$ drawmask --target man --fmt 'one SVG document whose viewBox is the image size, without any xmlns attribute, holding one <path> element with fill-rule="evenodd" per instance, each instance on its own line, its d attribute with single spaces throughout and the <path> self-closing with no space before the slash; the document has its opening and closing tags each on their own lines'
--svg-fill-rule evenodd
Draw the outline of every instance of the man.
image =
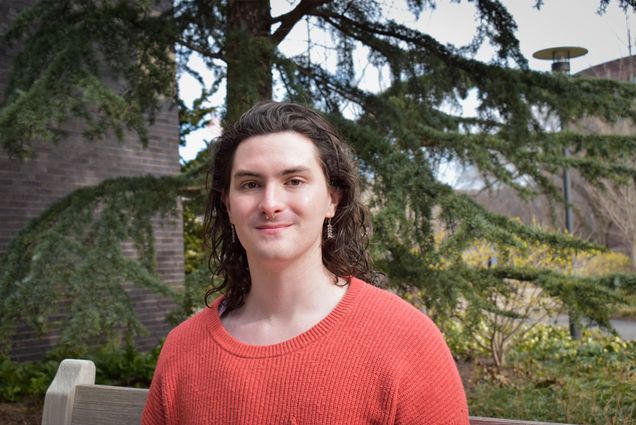
<svg viewBox="0 0 636 425">
<path fill-rule="evenodd" d="M 142 424 L 468 424 L 468 413 L 461 381 L 449 351 L 439 331 L 426 316 L 396 296 L 359 279 L 373 280 L 366 251 L 368 215 L 359 198 L 357 171 L 348 147 L 320 115 L 297 104 L 268 102 L 256 105 L 217 140 L 206 220 L 206 228 L 212 252 L 211 259 L 224 282 L 208 293 L 223 292 L 208 308 L 182 323 L 168 335 L 158 362 L 143 417 Z"/>
</svg>

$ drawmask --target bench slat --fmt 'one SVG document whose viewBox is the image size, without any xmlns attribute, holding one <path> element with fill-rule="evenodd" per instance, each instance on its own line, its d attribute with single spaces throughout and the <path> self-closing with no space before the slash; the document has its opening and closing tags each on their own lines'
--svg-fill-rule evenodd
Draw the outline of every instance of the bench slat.
<svg viewBox="0 0 636 425">
<path fill-rule="evenodd" d="M 470 416 L 470 424 L 473 425 L 571 425 L 569 424 L 558 423 L 550 422 L 545 422 L 529 421 L 509 419 L 505 419 L 485 417 L 480 417 Z"/>
<path fill-rule="evenodd" d="M 143 389 L 97 385 L 77 385 L 75 395 L 75 401 L 72 414 L 71 425 L 139 425 L 141 417 L 148 393 L 148 389 Z"/>
</svg>

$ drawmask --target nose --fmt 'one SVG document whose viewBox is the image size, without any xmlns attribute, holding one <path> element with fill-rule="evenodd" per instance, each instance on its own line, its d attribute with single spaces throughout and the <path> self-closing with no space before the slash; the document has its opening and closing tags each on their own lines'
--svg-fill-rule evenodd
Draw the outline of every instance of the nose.
<svg viewBox="0 0 636 425">
<path fill-rule="evenodd" d="M 266 219 L 271 219 L 273 218 L 284 209 L 284 195 L 282 190 L 277 185 L 273 184 L 267 184 L 262 192 L 262 197 L 260 205 L 260 209 L 264 214 Z"/>
</svg>

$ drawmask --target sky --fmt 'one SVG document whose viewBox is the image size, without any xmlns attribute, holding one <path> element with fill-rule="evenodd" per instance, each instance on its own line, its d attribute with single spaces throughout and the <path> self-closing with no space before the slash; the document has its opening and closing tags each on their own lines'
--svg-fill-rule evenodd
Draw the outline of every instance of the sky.
<svg viewBox="0 0 636 425">
<path fill-rule="evenodd" d="M 539 71 L 550 71 L 551 62 L 534 59 L 531 55 L 537 50 L 561 46 L 578 46 L 588 50 L 587 55 L 571 60 L 571 72 L 575 73 L 589 67 L 630 55 L 628 40 L 632 39 L 632 54 L 636 54 L 636 14 L 630 12 L 626 14 L 617 6 L 617 1 L 613 0 L 604 14 L 597 14 L 600 0 L 545 0 L 540 11 L 533 7 L 535 0 L 501 0 L 517 22 L 518 29 L 516 33 L 520 43 L 521 52 L 528 60 L 529 68 Z M 459 3 L 449 0 L 438 0 L 437 9 L 424 11 L 416 21 L 404 4 L 404 0 L 386 0 L 387 16 L 403 22 L 431 35 L 443 43 L 451 43 L 459 46 L 468 44 L 474 35 L 476 29 L 474 5 L 465 1 Z M 216 126 L 209 129 L 204 129 L 189 135 L 187 145 L 179 149 L 182 160 L 190 160 L 205 146 L 205 141 L 216 137 L 220 129 Z M 307 50 L 307 27 L 303 20 L 279 48 L 290 55 Z M 374 91 L 388 87 L 389 81 L 385 75 L 368 67 L 360 66 L 361 70 L 356 79 L 360 86 Z M 180 97 L 188 104 L 200 93 L 194 80 L 184 77 L 179 80 Z M 289 10 L 298 1 L 278 0 L 272 0 L 272 15 L 276 16 Z M 311 50 L 312 61 L 331 62 L 335 59 L 326 50 L 316 47 Z M 493 49 L 486 45 L 478 52 L 477 59 L 487 61 L 493 56 Z M 320 31 L 311 27 L 310 35 L 313 43 L 322 45 Z M 221 103 L 223 94 L 219 93 L 213 102 Z M 366 61 L 365 55 L 361 53 L 359 61 Z M 193 57 L 192 64 L 197 68 L 197 59 Z M 202 63 L 199 67 L 205 75 Z"/>
</svg>

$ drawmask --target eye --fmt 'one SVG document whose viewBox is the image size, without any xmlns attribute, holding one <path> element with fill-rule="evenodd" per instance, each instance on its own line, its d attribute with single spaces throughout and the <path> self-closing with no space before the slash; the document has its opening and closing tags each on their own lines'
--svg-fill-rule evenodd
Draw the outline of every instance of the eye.
<svg viewBox="0 0 636 425">
<path fill-rule="evenodd" d="M 302 179 L 298 178 L 292 178 L 288 180 L 288 184 L 292 186 L 299 186 L 303 184 L 304 182 Z"/>
<path fill-rule="evenodd" d="M 243 183 L 239 186 L 243 189 L 248 189 L 246 190 L 255 189 L 259 187 L 259 186 L 256 182 L 252 181 L 248 181 Z"/>
</svg>

